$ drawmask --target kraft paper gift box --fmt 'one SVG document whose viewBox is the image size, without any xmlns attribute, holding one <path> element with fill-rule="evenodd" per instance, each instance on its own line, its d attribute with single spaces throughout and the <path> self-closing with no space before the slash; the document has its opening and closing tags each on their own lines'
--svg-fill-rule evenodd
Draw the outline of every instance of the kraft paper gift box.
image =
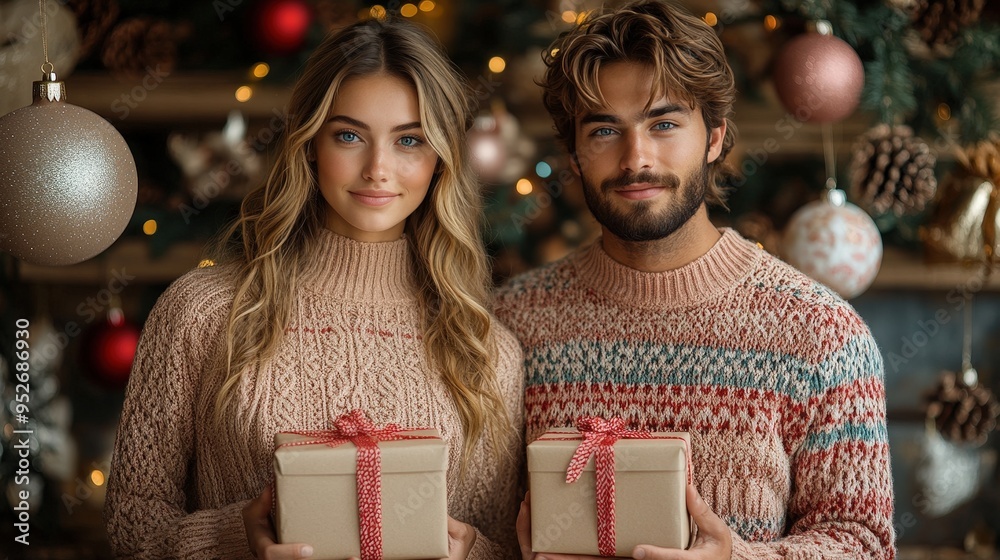
<svg viewBox="0 0 1000 560">
<path fill-rule="evenodd" d="M 286 543 L 302 542 L 313 546 L 315 559 L 371 558 L 376 554 L 362 552 L 360 535 L 363 515 L 359 512 L 358 471 L 358 447 L 350 441 L 336 445 L 303 442 L 338 441 L 327 432 L 327 437 L 294 433 L 275 434 L 274 472 L 275 476 L 275 524 L 279 542 Z M 377 441 L 381 457 L 381 557 L 388 559 L 444 558 L 448 556 L 446 476 L 449 450 L 436 429 L 403 429 L 397 433 L 409 439 Z"/>
<path fill-rule="evenodd" d="M 582 434 L 575 428 L 555 428 L 545 433 L 527 447 L 529 477 L 532 550 L 538 552 L 630 557 L 635 546 L 641 544 L 683 549 L 689 546 L 691 524 L 686 504 L 686 486 L 689 479 L 690 438 L 686 432 L 634 432 L 613 442 L 614 513 L 611 538 L 600 539 L 596 461 L 597 453 L 589 454 L 577 481 L 567 483 L 567 470 L 582 441 Z"/>
</svg>

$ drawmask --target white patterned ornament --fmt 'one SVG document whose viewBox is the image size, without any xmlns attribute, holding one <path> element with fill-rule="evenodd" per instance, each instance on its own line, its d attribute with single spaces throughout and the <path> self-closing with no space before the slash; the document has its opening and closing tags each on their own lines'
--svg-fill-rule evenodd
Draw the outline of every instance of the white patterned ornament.
<svg viewBox="0 0 1000 560">
<path fill-rule="evenodd" d="M 828 286 L 847 300 L 865 291 L 875 279 L 880 267 L 883 250 L 881 237 L 878 228 L 868 214 L 856 206 L 847 202 L 843 191 L 831 188 L 823 199 L 805 205 L 794 214 L 786 227 L 783 245 L 784 258 L 790 264 L 812 278 Z"/>
</svg>

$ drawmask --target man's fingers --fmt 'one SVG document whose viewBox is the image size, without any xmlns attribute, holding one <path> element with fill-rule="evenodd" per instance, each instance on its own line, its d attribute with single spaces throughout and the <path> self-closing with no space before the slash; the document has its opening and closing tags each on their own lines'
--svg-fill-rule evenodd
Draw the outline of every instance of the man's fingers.
<svg viewBox="0 0 1000 560">
<path fill-rule="evenodd" d="M 689 550 L 669 549 L 646 545 L 637 546 L 632 552 L 632 557 L 638 560 L 694 560 L 712 558 L 720 558 L 729 559 L 731 555 L 731 544 L 729 528 L 723 520 L 716 515 L 706 502 L 702 499 L 694 485 L 689 484 L 686 489 L 686 502 L 687 508 L 698 528 L 698 537 Z"/>
<path fill-rule="evenodd" d="M 726 541 L 729 534 L 729 526 L 721 519 L 715 513 L 701 497 L 694 485 L 690 484 L 687 487 L 686 497 L 688 509 L 698 527 L 699 538 L 717 541 Z"/>
</svg>

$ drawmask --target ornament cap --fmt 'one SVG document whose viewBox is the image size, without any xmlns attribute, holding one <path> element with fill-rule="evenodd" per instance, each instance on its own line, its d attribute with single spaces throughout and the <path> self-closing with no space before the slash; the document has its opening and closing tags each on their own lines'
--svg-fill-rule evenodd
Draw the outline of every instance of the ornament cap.
<svg viewBox="0 0 1000 560">
<path fill-rule="evenodd" d="M 810 30 L 820 35 L 833 35 L 833 29 L 832 25 L 829 21 L 820 19 L 809 23 L 807 26 Z"/>
<path fill-rule="evenodd" d="M 66 89 L 65 82 L 58 80 L 54 72 L 43 72 L 41 80 L 33 82 L 32 95 L 33 93 L 33 104 L 57 102 L 66 102 Z"/>
<path fill-rule="evenodd" d="M 827 202 L 834 206 L 838 206 L 841 207 L 846 205 L 846 195 L 845 191 L 835 188 L 831 188 L 825 192 L 825 198 Z"/>
<path fill-rule="evenodd" d="M 963 370 L 961 380 L 964 385 L 970 388 L 975 388 L 978 384 L 978 371 L 970 365 Z"/>
</svg>

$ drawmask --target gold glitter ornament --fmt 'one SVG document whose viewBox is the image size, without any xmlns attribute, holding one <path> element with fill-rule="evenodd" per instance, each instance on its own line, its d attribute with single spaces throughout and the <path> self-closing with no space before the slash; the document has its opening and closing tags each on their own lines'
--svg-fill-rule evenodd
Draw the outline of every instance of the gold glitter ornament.
<svg viewBox="0 0 1000 560">
<path fill-rule="evenodd" d="M 24 261 L 41 265 L 69 265 L 88 259 L 103 251 L 117 239 L 128 223 L 135 206 L 137 191 L 137 175 L 134 160 L 124 139 L 110 123 L 91 111 L 66 103 L 66 87 L 49 67 L 42 80 L 33 83 L 33 103 L 0 117 L 0 249 Z"/>
</svg>

